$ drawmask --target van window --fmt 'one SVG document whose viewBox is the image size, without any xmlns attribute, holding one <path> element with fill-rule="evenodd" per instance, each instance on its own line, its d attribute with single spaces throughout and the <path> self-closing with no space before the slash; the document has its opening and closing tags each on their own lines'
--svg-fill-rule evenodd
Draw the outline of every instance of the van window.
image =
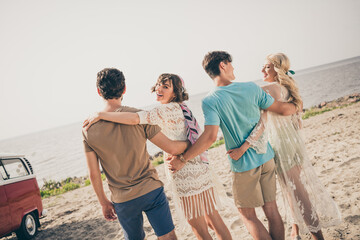
<svg viewBox="0 0 360 240">
<path fill-rule="evenodd" d="M 29 175 L 29 174 L 23 163 L 20 159 L 9 159 L 5 160 L 2 160 L 2 164 L 3 168 L 0 167 L 0 172 L 4 180 L 9 179 L 11 179 L 24 176 Z"/>
<path fill-rule="evenodd" d="M 0 174 L 3 180 L 4 178 L 4 180 L 9 178 L 7 176 L 7 175 L 2 165 L 0 165 Z"/>
</svg>

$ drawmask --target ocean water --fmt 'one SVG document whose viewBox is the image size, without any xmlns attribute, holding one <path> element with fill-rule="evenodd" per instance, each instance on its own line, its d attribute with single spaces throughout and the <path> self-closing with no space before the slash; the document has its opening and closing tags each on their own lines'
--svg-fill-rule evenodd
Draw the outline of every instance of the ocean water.
<svg viewBox="0 0 360 240">
<path fill-rule="evenodd" d="M 10 139 L 0 141 L 0 152 L 8 152 L 25 154 L 32 164 L 38 179 L 39 184 L 42 185 L 44 180 L 61 180 L 67 177 L 79 176 L 83 176 L 87 175 L 87 168 L 83 148 L 81 132 L 82 122 L 69 125 Z M 325 101 L 332 100 L 353 93 L 360 93 L 360 57 L 356 57 L 350 59 L 302 70 L 296 71 L 294 78 L 297 82 L 304 102 L 304 107 L 307 108 Z M 203 126 L 204 120 L 201 108 L 201 99 L 208 93 L 203 93 L 191 96 L 188 105 L 199 122 L 200 126 Z M 160 151 L 157 147 L 149 143 L 148 148 L 150 155 Z M 260 85 L 263 83 L 260 79 L 253 81 Z"/>
</svg>

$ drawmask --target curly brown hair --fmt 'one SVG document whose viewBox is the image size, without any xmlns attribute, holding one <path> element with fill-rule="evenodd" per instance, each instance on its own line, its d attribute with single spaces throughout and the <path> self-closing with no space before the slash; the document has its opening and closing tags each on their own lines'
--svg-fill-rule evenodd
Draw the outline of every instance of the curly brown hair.
<svg viewBox="0 0 360 240">
<path fill-rule="evenodd" d="M 99 90 L 101 95 L 105 100 L 112 99 L 117 99 L 121 97 L 124 91 L 125 87 L 125 78 L 122 72 L 119 70 L 115 68 L 106 68 L 97 73 L 97 87 Z"/>
<path fill-rule="evenodd" d="M 181 78 L 178 75 L 174 74 L 166 73 L 162 73 L 158 78 L 156 83 L 151 89 L 152 92 L 155 92 L 156 86 L 160 84 L 163 84 L 168 81 L 173 87 L 173 91 L 175 95 L 175 97 L 170 101 L 180 103 L 189 99 L 189 96 L 184 86 L 183 86 Z"/>
</svg>

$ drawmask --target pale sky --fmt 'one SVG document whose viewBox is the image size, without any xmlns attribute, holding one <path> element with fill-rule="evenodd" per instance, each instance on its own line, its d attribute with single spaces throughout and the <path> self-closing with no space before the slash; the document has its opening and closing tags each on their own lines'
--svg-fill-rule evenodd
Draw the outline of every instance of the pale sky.
<svg viewBox="0 0 360 240">
<path fill-rule="evenodd" d="M 127 90 L 123 104 L 138 107 L 155 104 L 154 97 L 150 92 L 150 88 L 161 73 L 167 72 L 179 74 L 185 81 L 188 92 L 192 95 L 209 91 L 213 87 L 212 82 L 201 67 L 202 58 L 208 51 L 219 50 L 228 51 L 233 57 L 233 64 L 235 68 L 236 81 L 252 81 L 261 78 L 261 69 L 265 56 L 270 53 L 283 52 L 289 56 L 294 70 L 307 68 L 360 55 L 360 0 L 311 0 L 299 1 L 287 0 L 279 1 L 265 0 L 249 1 L 205 0 L 201 1 L 181 0 L 176 1 L 166 0 L 103 1 L 85 0 L 34 0 L 30 1 L 0 0 L 0 139 L 4 139 L 59 126 L 83 121 L 91 112 L 102 110 L 103 102 L 96 92 L 96 73 L 106 67 L 116 67 L 123 71 L 126 78 Z"/>
</svg>

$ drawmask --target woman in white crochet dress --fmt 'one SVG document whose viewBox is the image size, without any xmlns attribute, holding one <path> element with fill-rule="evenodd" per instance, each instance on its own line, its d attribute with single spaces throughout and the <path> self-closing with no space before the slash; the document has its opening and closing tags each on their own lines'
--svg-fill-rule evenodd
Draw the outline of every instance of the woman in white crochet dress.
<svg viewBox="0 0 360 240">
<path fill-rule="evenodd" d="M 218 194 L 225 194 L 214 181 L 214 176 L 210 171 L 206 156 L 200 155 L 189 161 L 185 165 L 179 172 L 172 173 L 165 162 L 166 174 L 172 188 L 173 199 L 177 214 L 181 223 L 188 222 L 191 226 L 193 231 L 198 239 L 212 239 L 208 231 L 208 226 L 214 230 L 219 239 L 231 239 L 231 235 L 218 212 L 219 198 Z M 156 100 L 162 104 L 148 111 L 142 111 L 135 113 L 112 113 L 102 112 L 96 113 L 83 123 L 88 127 L 101 119 L 114 122 L 126 124 L 147 124 L 158 125 L 162 128 L 162 132 L 170 139 L 183 141 L 189 139 L 189 135 L 197 135 L 193 131 L 196 126 L 192 125 L 191 120 L 196 121 L 191 112 L 183 102 L 188 99 L 188 95 L 185 90 L 183 81 L 180 77 L 174 74 L 161 74 L 151 92 L 156 92 Z M 163 158 L 166 159 L 166 152 Z M 184 115 L 188 114 L 185 119 Z"/>
<path fill-rule="evenodd" d="M 304 141 L 300 133 L 301 125 L 300 113 L 302 109 L 302 101 L 294 79 L 288 75 L 294 73 L 290 68 L 290 62 L 287 56 L 282 53 L 268 55 L 262 71 L 264 75 L 263 80 L 268 83 L 262 88 L 277 100 L 284 102 L 291 102 L 295 104 L 299 113 L 291 116 L 281 116 L 275 113 L 269 112 L 264 112 L 258 124 L 250 135 L 247 140 L 254 149 L 260 153 L 264 151 L 268 136 L 275 153 L 275 159 L 277 170 L 277 174 L 284 198 L 287 202 L 286 206 L 290 208 L 291 217 L 292 227 L 291 235 L 292 239 L 297 240 L 301 239 L 299 233 L 306 233 L 310 232 L 314 239 L 324 239 L 321 229 L 339 224 L 341 220 L 340 213 L 336 204 L 326 191 L 324 187 L 320 182 L 313 168 L 309 158 L 306 152 Z M 234 159 L 238 159 L 247 148 L 244 144 L 242 147 L 232 150 L 229 154 Z"/>
</svg>

